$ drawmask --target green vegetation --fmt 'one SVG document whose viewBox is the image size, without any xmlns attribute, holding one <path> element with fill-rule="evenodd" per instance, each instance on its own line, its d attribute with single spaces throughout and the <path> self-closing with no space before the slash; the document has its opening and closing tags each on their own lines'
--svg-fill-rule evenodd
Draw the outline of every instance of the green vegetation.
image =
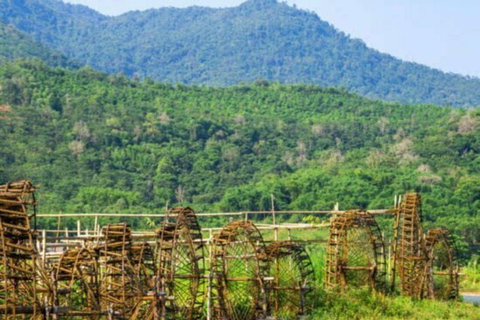
<svg viewBox="0 0 480 320">
<path fill-rule="evenodd" d="M 466 276 L 462 278 L 461 286 L 461 290 L 465 292 L 471 292 L 475 293 L 480 294 L 480 256 L 477 254 L 472 257 L 468 264 L 464 267 L 462 269 Z"/>
<path fill-rule="evenodd" d="M 331 209 L 337 201 L 341 208 L 383 208 L 392 206 L 394 195 L 414 191 L 423 193 L 425 227 L 446 226 L 456 233 L 462 258 L 468 258 L 473 250 L 477 250 L 480 239 L 480 144 L 479 111 L 444 108 L 433 106 L 411 106 L 368 100 L 341 90 L 302 85 L 287 86 L 264 82 L 221 89 L 155 83 L 149 80 L 132 82 L 123 76 L 110 76 L 84 68 L 79 70 L 53 69 L 40 62 L 21 61 L 0 66 L 0 164 L 0 182 L 28 178 L 41 185 L 39 194 L 41 212 L 162 212 L 166 203 L 190 205 L 198 211 L 270 210 L 270 194 L 275 194 L 277 209 L 290 210 Z M 391 230 L 391 221 L 381 222 L 385 230 Z"/>
<path fill-rule="evenodd" d="M 0 23 L 0 63 L 21 58 L 36 58 L 41 60 L 52 66 L 59 66 L 72 68 L 77 67 L 73 62 L 69 61 L 66 57 L 59 53 L 54 51 L 47 46 L 34 41 L 27 35 L 10 26 L 7 26 Z"/>
<path fill-rule="evenodd" d="M 347 320 L 368 319 L 407 319 L 411 320 L 430 319 L 480 319 L 480 307 L 465 303 L 453 302 L 444 302 L 425 300 L 421 301 L 417 301 L 404 297 L 390 297 L 372 293 L 366 289 L 362 290 L 352 290 L 342 294 L 336 293 L 324 293 L 319 296 L 318 300 L 320 304 L 310 319 L 314 320 L 319 319 L 343 319 Z"/>
<path fill-rule="evenodd" d="M 468 106 L 480 106 L 480 79 L 448 74 L 417 64 L 402 61 L 368 48 L 362 41 L 350 38 L 319 18 L 316 14 L 299 10 L 274 0 L 250 0 L 236 8 L 214 9 L 196 7 L 184 9 L 167 8 L 142 12 L 132 12 L 116 17 L 108 17 L 82 6 L 69 5 L 57 0 L 0 0 L 0 22 L 13 25 L 42 43 L 46 44 L 68 56 L 97 69 L 111 73 L 122 72 L 129 76 L 149 77 L 161 81 L 224 86 L 245 82 L 250 83 L 260 78 L 287 83 L 308 83 L 326 86 L 342 86 L 368 97 L 411 103 L 432 103 L 441 105 Z"/>
</svg>

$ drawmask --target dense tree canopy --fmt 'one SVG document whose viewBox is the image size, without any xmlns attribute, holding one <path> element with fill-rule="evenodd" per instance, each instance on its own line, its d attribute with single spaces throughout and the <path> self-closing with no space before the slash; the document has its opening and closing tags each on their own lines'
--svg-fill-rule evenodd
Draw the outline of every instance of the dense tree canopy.
<svg viewBox="0 0 480 320">
<path fill-rule="evenodd" d="M 156 80 L 174 83 L 201 84 L 221 86 L 251 83 L 260 78 L 289 84 L 298 83 L 317 84 L 323 86 L 341 86 L 365 96 L 407 103 L 431 103 L 440 105 L 467 106 L 480 106 L 480 79 L 448 74 L 417 64 L 404 62 L 369 48 L 362 41 L 350 38 L 319 18 L 316 14 L 300 10 L 274 0 L 250 0 L 235 8 L 217 9 L 195 7 L 184 9 L 166 8 L 141 12 L 135 11 L 116 17 L 107 17 L 85 7 L 71 5 L 55 0 L 0 0 L 0 22 L 15 26 L 35 39 L 82 63 L 112 74 L 122 72 L 128 76 L 150 77 Z"/>
<path fill-rule="evenodd" d="M 331 209 L 337 201 L 343 209 L 392 207 L 394 195 L 414 191 L 423 193 L 425 224 L 451 227 L 472 245 L 480 242 L 480 111 L 389 103 L 365 99 L 343 90 L 304 85 L 283 85 L 261 81 L 253 85 L 240 85 L 228 88 L 209 88 L 130 80 L 122 75 L 108 75 L 84 68 L 75 71 L 50 67 L 38 61 L 20 61 L 0 66 L 0 182 L 28 178 L 40 184 L 39 198 L 41 212 L 162 212 L 166 202 L 187 204 L 199 211 L 261 210 L 270 208 L 270 195 L 275 194 L 277 209 Z"/>
<path fill-rule="evenodd" d="M 78 66 L 63 55 L 51 49 L 47 46 L 36 42 L 27 35 L 10 26 L 0 23 L 0 63 L 21 58 L 37 58 L 47 63 L 52 66 L 58 66 L 74 68 Z"/>
</svg>

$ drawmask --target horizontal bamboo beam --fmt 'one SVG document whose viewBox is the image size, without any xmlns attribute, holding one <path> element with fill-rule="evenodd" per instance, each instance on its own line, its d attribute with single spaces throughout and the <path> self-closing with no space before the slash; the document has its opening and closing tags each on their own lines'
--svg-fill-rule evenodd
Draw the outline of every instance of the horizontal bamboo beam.
<svg viewBox="0 0 480 320">
<path fill-rule="evenodd" d="M 263 224 L 257 225 L 257 229 L 265 231 L 272 230 L 291 230 L 298 229 L 302 230 L 323 228 L 330 227 L 330 223 L 325 223 L 321 224 L 289 224 L 269 225 Z M 85 240 L 83 241 L 99 239 L 103 238 L 103 235 L 91 235 L 89 236 L 83 235 L 81 236 L 73 236 L 69 237 L 63 236 L 47 236 L 47 239 L 52 240 Z M 153 238 L 157 237 L 157 233 L 153 232 L 132 232 L 131 234 L 132 238 Z M 219 227 L 217 228 L 202 228 L 201 231 L 204 232 L 209 232 L 220 231 L 224 229 Z M 41 230 L 48 234 L 53 233 L 57 234 L 60 231 L 56 230 Z M 37 239 L 42 239 L 42 236 L 38 236 Z M 73 235 L 73 233 L 77 234 L 77 232 L 70 231 Z"/>
<path fill-rule="evenodd" d="M 64 213 L 60 214 L 36 214 L 37 218 L 68 218 L 91 217 L 123 217 L 142 218 L 146 217 L 153 218 L 163 218 L 168 215 L 161 213 L 163 214 L 126 213 Z M 257 215 L 265 214 L 272 215 L 272 211 L 243 211 L 239 212 L 211 213 L 197 213 L 196 216 L 199 217 L 234 216 Z M 298 214 L 311 215 L 324 214 L 328 215 L 341 214 L 348 212 L 344 210 L 340 211 L 325 210 L 327 211 L 275 211 L 275 214 Z M 397 213 L 399 209 L 377 209 L 373 210 L 368 210 L 366 211 L 373 215 L 393 215 Z M 170 215 L 174 217 L 174 214 Z"/>
</svg>

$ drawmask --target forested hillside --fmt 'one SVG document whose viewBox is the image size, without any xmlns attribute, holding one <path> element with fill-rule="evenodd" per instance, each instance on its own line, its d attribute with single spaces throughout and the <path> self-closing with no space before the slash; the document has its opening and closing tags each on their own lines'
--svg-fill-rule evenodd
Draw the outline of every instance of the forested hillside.
<svg viewBox="0 0 480 320">
<path fill-rule="evenodd" d="M 277 209 L 331 209 L 337 201 L 342 209 L 391 207 L 394 195 L 415 191 L 423 193 L 426 224 L 448 225 L 472 245 L 480 241 L 480 111 L 437 107 L 404 105 L 368 100 L 341 90 L 302 85 L 288 86 L 260 81 L 255 84 L 216 89 L 130 80 L 124 76 L 110 76 L 85 68 L 75 71 L 51 68 L 40 62 L 20 61 L 0 68 L 0 182 L 28 178 L 41 185 L 39 195 L 41 212 L 161 212 L 166 202 L 192 205 L 197 211 L 265 210 L 270 208 L 270 194 L 275 194 Z"/>
<path fill-rule="evenodd" d="M 76 64 L 68 60 L 64 55 L 54 51 L 47 46 L 36 42 L 27 35 L 17 30 L 13 27 L 4 25 L 5 24 L 0 23 L 0 63 L 21 58 L 35 58 L 44 61 L 52 66 L 73 67 L 78 67 Z"/>
<path fill-rule="evenodd" d="M 116 17 L 107 17 L 85 7 L 65 4 L 56 0 L 0 0 L 0 22 L 14 25 L 39 41 L 83 63 L 103 71 L 114 74 L 121 72 L 129 76 L 149 77 L 162 82 L 223 86 L 238 84 L 242 82 L 251 83 L 259 78 L 287 83 L 306 83 L 324 86 L 341 86 L 368 97 L 411 103 L 432 103 L 440 105 L 480 106 L 480 79 L 448 74 L 417 64 L 404 62 L 369 48 L 360 40 L 352 39 L 312 13 L 300 10 L 274 0 L 250 0 L 235 8 L 215 9 L 195 7 L 184 9 L 167 8 L 142 12 L 136 11 Z"/>
</svg>

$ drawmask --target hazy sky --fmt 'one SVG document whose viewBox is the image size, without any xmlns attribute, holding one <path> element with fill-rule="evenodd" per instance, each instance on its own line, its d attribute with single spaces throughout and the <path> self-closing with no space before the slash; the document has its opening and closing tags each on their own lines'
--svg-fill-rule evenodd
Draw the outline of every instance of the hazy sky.
<svg viewBox="0 0 480 320">
<path fill-rule="evenodd" d="M 447 71 L 469 75 L 480 76 L 480 1 L 476 0 L 287 0 L 291 4 L 296 4 L 298 7 L 315 11 L 322 18 L 353 37 L 362 39 L 371 47 L 409 61 L 414 61 Z M 95 9 L 105 14 L 116 15 L 132 10 L 142 10 L 167 6 L 184 7 L 195 5 L 218 7 L 236 6 L 245 0 L 67 0 L 67 2 L 83 4 Z"/>
</svg>

